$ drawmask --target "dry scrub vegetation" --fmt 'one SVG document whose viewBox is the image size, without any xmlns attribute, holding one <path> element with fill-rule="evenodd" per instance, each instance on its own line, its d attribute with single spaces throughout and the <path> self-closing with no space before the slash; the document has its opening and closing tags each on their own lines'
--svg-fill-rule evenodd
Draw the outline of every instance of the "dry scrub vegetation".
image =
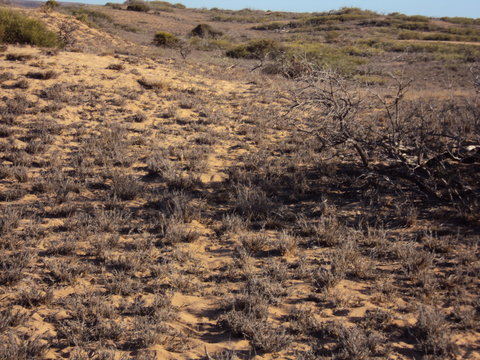
<svg viewBox="0 0 480 360">
<path fill-rule="evenodd" d="M 480 123 L 478 46 L 438 43 L 435 49 L 405 52 L 379 41 L 367 42 L 372 27 L 392 36 L 401 30 L 455 34 L 455 40 L 477 41 L 477 19 L 433 19 L 395 14 L 384 16 L 352 8 L 324 14 L 296 14 L 253 11 L 197 10 L 157 1 L 100 7 L 60 7 L 58 11 L 18 10 L 45 22 L 57 36 L 61 50 L 7 44 L 0 51 L 0 360 L 43 359 L 329 359 L 479 359 Z M 346 54 L 347 43 L 358 35 L 358 45 L 370 55 Z M 101 50 L 113 38 L 110 52 L 90 53 L 96 41 Z M 141 19 L 145 28 L 133 31 L 132 22 Z M 291 49 L 311 49 L 322 52 L 298 54 Z M 303 48 L 293 40 L 310 40 Z M 424 38 L 411 46 L 424 46 Z M 123 50 L 116 45 L 129 41 Z"/>
</svg>

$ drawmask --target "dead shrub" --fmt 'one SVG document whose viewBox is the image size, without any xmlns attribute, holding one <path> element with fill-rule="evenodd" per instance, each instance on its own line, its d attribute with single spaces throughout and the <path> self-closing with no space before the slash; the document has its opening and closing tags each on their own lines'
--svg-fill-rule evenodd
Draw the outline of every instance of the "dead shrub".
<svg viewBox="0 0 480 360">
<path fill-rule="evenodd" d="M 120 71 L 125 69 L 125 65 L 122 63 L 116 63 L 112 64 L 111 63 L 108 67 L 107 65 L 107 69 L 112 70 Z"/>
<path fill-rule="evenodd" d="M 237 215 L 233 214 L 227 214 L 222 217 L 222 222 L 221 226 L 219 230 L 222 233 L 239 233 L 245 230 L 245 229 L 247 225 L 246 221 L 241 217 Z"/>
<path fill-rule="evenodd" d="M 88 268 L 87 266 L 76 261 L 70 261 L 60 260 L 62 261 L 55 260 L 51 260 L 45 265 L 49 272 L 48 276 L 52 282 L 56 283 L 57 282 L 67 284 L 72 284 L 81 276 L 85 274 Z"/>
<path fill-rule="evenodd" d="M 296 252 L 298 244 L 298 242 L 297 238 L 293 235 L 285 231 L 283 231 L 274 242 L 274 245 L 281 256 L 292 255 Z"/>
<path fill-rule="evenodd" d="M 140 123 L 144 122 L 149 118 L 143 113 L 139 112 L 129 117 L 128 120 L 136 123 Z"/>
<path fill-rule="evenodd" d="M 139 196 L 143 193 L 143 187 L 133 176 L 129 175 L 123 175 L 116 173 L 112 177 L 112 191 L 113 195 L 123 200 L 132 200 Z"/>
<path fill-rule="evenodd" d="M 336 350 L 340 359 L 351 360 L 362 360 L 367 359 L 378 351 L 382 339 L 379 338 L 372 334 L 369 334 L 359 327 L 355 326 L 352 327 L 340 326 L 340 334 L 339 343 Z"/>
<path fill-rule="evenodd" d="M 248 254 L 252 256 L 257 255 L 263 251 L 265 251 L 270 242 L 268 236 L 264 233 L 256 233 L 250 232 L 248 233 L 240 234 L 239 241 L 242 247 Z"/>
<path fill-rule="evenodd" d="M 46 251 L 46 255 L 53 256 L 51 255 L 58 256 L 66 256 L 75 254 L 78 247 L 79 238 L 76 236 L 68 236 L 61 239 L 50 242 Z"/>
<path fill-rule="evenodd" d="M 11 53 L 10 53 L 6 55 L 6 60 L 13 61 L 25 61 L 30 60 L 34 58 L 34 56 L 30 54 Z"/>
<path fill-rule="evenodd" d="M 141 284 L 130 276 L 124 272 L 114 270 L 111 277 L 104 278 L 101 282 L 104 287 L 105 287 L 107 294 L 120 295 L 124 296 L 128 296 L 138 292 L 141 288 Z"/>
<path fill-rule="evenodd" d="M 9 254 L 3 255 L 0 259 L 0 285 L 12 285 L 16 283 L 22 279 L 24 275 L 24 270 L 30 263 L 34 255 L 32 252 L 27 251 L 23 251 L 15 254 Z"/>
<path fill-rule="evenodd" d="M 195 241 L 200 237 L 200 233 L 187 224 L 182 221 L 174 217 L 160 219 L 162 232 L 162 243 L 169 245 L 172 245 L 180 243 L 191 243 Z"/>
<path fill-rule="evenodd" d="M 26 308 L 33 308 L 42 305 L 48 305 L 52 301 L 53 297 L 53 289 L 49 288 L 45 288 L 40 286 L 36 283 L 32 281 L 25 286 L 19 289 L 18 296 L 16 304 L 20 305 Z"/>
<path fill-rule="evenodd" d="M 47 70 L 49 71 L 37 72 L 28 72 L 25 76 L 28 78 L 40 80 L 47 80 L 57 78 L 59 75 L 56 71 L 52 70 Z"/>
<path fill-rule="evenodd" d="M 22 210 L 16 207 L 8 206 L 10 207 L 3 207 L 0 211 L 0 234 L 3 235 L 7 234 L 17 227 L 19 222 L 22 217 Z"/>
<path fill-rule="evenodd" d="M 453 357 L 456 351 L 456 347 L 451 338 L 451 332 L 445 319 L 440 310 L 423 305 L 420 306 L 416 324 L 412 331 L 418 343 L 418 347 L 424 354 L 442 357 Z"/>
<path fill-rule="evenodd" d="M 163 81 L 144 78 L 142 78 L 136 81 L 144 88 L 149 90 L 162 91 L 166 91 L 170 90 L 170 85 L 167 83 Z"/>
<path fill-rule="evenodd" d="M 26 195 L 26 190 L 19 188 L 13 188 L 15 189 L 11 189 L 1 192 L 0 193 L 0 201 L 7 201 L 5 202 L 15 201 L 20 199 Z"/>
<path fill-rule="evenodd" d="M 321 268 L 313 274 L 313 283 L 315 287 L 318 291 L 328 290 L 334 287 L 344 278 L 344 272 L 339 272 L 335 270 L 323 268 Z"/>
<path fill-rule="evenodd" d="M 194 220 L 198 220 L 200 217 L 200 211 L 189 195 L 182 191 L 166 191 L 161 194 L 159 198 L 154 201 L 151 201 L 149 205 L 154 208 L 162 212 L 166 218 L 174 218 L 178 220 L 181 220 L 185 223 L 189 223 Z"/>
<path fill-rule="evenodd" d="M 15 97 L 8 99 L 3 102 L 4 106 L 0 107 L 0 112 L 1 120 L 4 124 L 11 125 L 19 115 L 26 114 L 28 111 L 34 104 L 30 101 L 23 95 L 16 95 Z"/>
<path fill-rule="evenodd" d="M 247 313 L 234 310 L 227 313 L 220 318 L 220 324 L 228 329 L 234 334 L 246 337 L 254 349 L 258 351 L 268 353 L 281 351 L 292 343 L 292 339 L 283 327 L 275 327 L 267 321 L 254 318 Z"/>
<path fill-rule="evenodd" d="M 235 191 L 233 197 L 234 207 L 234 211 L 253 220 L 264 220 L 273 214 L 274 205 L 268 197 L 266 193 L 262 190 L 260 188 L 242 185 L 235 186 Z"/>
<path fill-rule="evenodd" d="M 303 335 L 313 335 L 317 333 L 321 330 L 320 322 L 316 319 L 312 310 L 304 307 L 298 306 L 293 306 L 290 311 L 287 318 L 290 324 L 290 329 L 295 333 Z"/>
<path fill-rule="evenodd" d="M 8 307 L 0 312 L 0 334 L 5 333 L 7 329 L 19 326 L 26 322 L 29 317 L 28 313 L 24 311 L 16 310 L 15 311 L 12 307 Z"/>
<path fill-rule="evenodd" d="M 33 337 L 27 338 L 19 337 L 13 334 L 9 334 L 0 344 L 0 360 L 21 360 L 42 359 L 48 348 L 48 344 L 39 337 Z"/>
<path fill-rule="evenodd" d="M 165 340 L 165 335 L 172 332 L 170 328 L 163 322 L 159 322 L 147 316 L 137 316 L 134 320 L 133 329 L 130 333 L 129 347 L 134 348 L 147 348 L 160 343 Z"/>
</svg>

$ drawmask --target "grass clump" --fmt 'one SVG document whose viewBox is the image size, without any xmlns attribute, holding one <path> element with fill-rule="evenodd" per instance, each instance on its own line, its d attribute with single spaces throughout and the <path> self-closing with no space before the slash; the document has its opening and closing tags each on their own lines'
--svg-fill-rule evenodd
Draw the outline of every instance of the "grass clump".
<svg viewBox="0 0 480 360">
<path fill-rule="evenodd" d="M 15 11 L 7 9 L 0 9 L 0 43 L 15 44 L 25 44 L 44 47 L 57 47 L 61 45 L 58 36 L 53 32 L 47 29 L 45 25 L 38 21 L 27 17 Z"/>
</svg>

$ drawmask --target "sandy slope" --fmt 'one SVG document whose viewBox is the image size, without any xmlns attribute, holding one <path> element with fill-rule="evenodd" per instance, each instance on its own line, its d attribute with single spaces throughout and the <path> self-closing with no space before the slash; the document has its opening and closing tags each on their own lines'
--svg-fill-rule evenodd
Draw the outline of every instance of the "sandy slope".
<svg viewBox="0 0 480 360">
<path fill-rule="evenodd" d="M 182 243 L 167 249 L 148 248 L 148 255 L 160 264 L 163 258 L 174 259 L 165 277 L 152 280 L 147 276 L 149 271 L 140 267 L 134 277 L 155 285 L 172 290 L 172 304 L 178 317 L 167 324 L 179 333 L 149 348 L 156 351 L 158 359 L 198 359 L 224 349 L 233 349 L 251 353 L 249 342 L 218 327 L 218 317 L 224 310 L 224 301 L 241 288 L 241 281 L 225 281 L 224 276 L 235 272 L 236 252 L 240 233 L 234 232 L 218 235 L 223 208 L 211 199 L 231 196 L 225 182 L 232 166 L 242 163 L 242 155 L 283 141 L 288 135 L 284 129 L 276 130 L 275 109 L 282 101 L 274 91 L 268 91 L 269 81 L 260 77 L 256 84 L 246 77 L 238 81 L 239 75 L 231 76 L 221 66 L 210 71 L 225 71 L 217 78 L 206 76 L 194 64 L 175 62 L 171 64 L 146 57 L 124 55 L 133 45 L 59 14 L 30 12 L 56 30 L 63 21 L 72 21 L 78 25 L 75 47 L 85 52 L 51 52 L 27 47 L 9 46 L 5 53 L 31 55 L 30 59 L 23 61 L 9 61 L 0 57 L 0 72 L 13 74 L 12 78 L 3 82 L 2 92 L 10 99 L 21 95 L 35 103 L 34 109 L 19 116 L 13 127 L 12 139 L 1 139 L 6 150 L 13 143 L 16 152 L 27 148 L 28 142 L 22 136 L 42 120 L 62 127 L 46 152 L 35 156 L 36 165 L 28 168 L 29 181 L 21 185 L 29 194 L 9 203 L 31 209 L 45 235 L 36 249 L 42 252 L 64 236 L 58 229 L 68 225 L 68 217 L 44 215 L 66 205 L 48 201 L 48 196 L 32 192 L 32 184 L 56 168 L 65 172 L 78 170 L 71 160 L 87 144 L 86 139 L 106 129 L 122 127 L 124 139 L 130 141 L 125 154 L 132 159 L 130 166 L 120 167 L 119 171 L 133 176 L 154 194 L 159 182 L 148 180 L 145 159 L 154 149 L 182 147 L 196 151 L 204 139 L 211 140 L 204 166 L 197 173 L 201 183 L 196 191 L 202 193 L 196 201 L 205 203 L 202 216 L 185 224 L 199 233 L 198 239 L 191 243 Z M 298 304 L 314 311 L 312 316 L 320 322 L 339 321 L 351 325 L 369 310 L 381 308 L 392 312 L 394 325 L 404 330 L 416 322 L 411 310 L 413 305 L 403 298 L 382 294 L 383 283 L 342 280 L 331 294 L 315 294 L 310 281 L 294 275 L 285 279 L 286 296 L 269 308 L 269 320 L 276 325 L 289 326 L 285 316 Z M 69 313 L 57 303 L 77 293 L 103 289 L 96 276 L 112 275 L 104 269 L 105 274 L 87 273 L 68 284 L 56 284 L 52 303 L 30 310 L 31 316 L 22 330 L 26 335 L 39 334 L 46 338 L 56 336 L 55 321 L 69 318 Z M 329 255 L 330 249 L 314 246 L 273 259 L 263 256 L 248 258 L 243 266 L 258 274 L 270 267 L 284 267 L 290 275 L 306 260 L 318 267 Z M 120 236 L 125 249 L 115 250 L 109 256 L 135 256 L 134 252 L 124 250 L 137 245 L 148 231 L 141 210 L 149 200 L 146 196 L 120 203 L 122 207 L 141 214 L 130 221 L 138 228 Z M 41 255 L 17 286 L 5 289 L 0 300 L 0 306 L 8 306 L 17 297 L 17 291 L 48 275 L 47 266 L 50 259 Z M 86 208 L 104 209 L 110 201 L 95 187 L 86 187 L 74 194 L 68 194 L 68 203 L 80 213 Z M 473 330 L 456 336 L 456 342 L 463 346 L 459 356 L 464 358 L 480 359 L 474 349 L 479 340 L 478 332 Z M 392 359 L 406 359 L 414 356 L 414 344 L 399 337 L 391 345 L 399 351 L 388 356 Z M 113 295 L 107 300 L 117 308 L 138 298 L 151 302 L 154 294 L 146 290 L 140 293 L 123 296 Z M 108 167 L 96 164 L 91 167 L 97 186 L 111 186 Z M 277 354 L 257 354 L 258 359 L 296 359 L 295 352 L 306 347 L 298 344 Z M 71 261 L 87 256 L 89 247 L 97 239 L 86 236 L 78 243 L 79 249 Z M 47 356 L 52 359 L 72 356 L 73 346 L 51 348 Z M 45 99 L 41 92 L 57 85 L 64 86 L 56 98 Z M 47 80 L 32 79 L 27 73 L 53 71 L 57 75 Z M 329 296 L 338 304 L 321 308 L 316 297 Z M 18 185 L 13 179 L 2 179 L 0 188 L 2 192 Z M 260 229 L 261 233 L 273 242 L 280 235 L 276 230 Z M 359 212 L 353 203 L 341 210 L 346 214 Z M 28 89 L 15 88 L 15 84 L 24 78 L 28 83 Z M 395 265 L 379 265 L 381 271 L 390 271 Z M 136 122 L 130 119 L 140 113 L 144 120 Z M 130 325 L 131 319 L 120 317 L 119 321 Z M 22 221 L 22 226 L 33 220 L 26 216 Z M 10 166 L 12 162 L 5 160 L 3 165 Z"/>
</svg>

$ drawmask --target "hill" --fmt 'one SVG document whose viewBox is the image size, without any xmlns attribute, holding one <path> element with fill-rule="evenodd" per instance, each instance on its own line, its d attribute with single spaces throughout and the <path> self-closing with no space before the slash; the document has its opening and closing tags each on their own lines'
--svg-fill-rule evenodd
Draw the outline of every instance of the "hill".
<svg viewBox="0 0 480 360">
<path fill-rule="evenodd" d="M 380 359 L 445 358 L 478 360 L 479 326 L 480 141 L 479 114 L 478 22 L 474 19 L 435 19 L 348 9 L 316 14 L 189 9 L 177 4 L 152 2 L 127 8 L 128 4 L 103 6 L 63 5 L 55 10 L 15 7 L 16 14 L 37 20 L 47 28 L 32 23 L 12 42 L 11 28 L 1 28 L 0 77 L 0 252 L 0 359 Z M 59 36 L 50 48 L 32 46 L 40 33 Z"/>
</svg>

